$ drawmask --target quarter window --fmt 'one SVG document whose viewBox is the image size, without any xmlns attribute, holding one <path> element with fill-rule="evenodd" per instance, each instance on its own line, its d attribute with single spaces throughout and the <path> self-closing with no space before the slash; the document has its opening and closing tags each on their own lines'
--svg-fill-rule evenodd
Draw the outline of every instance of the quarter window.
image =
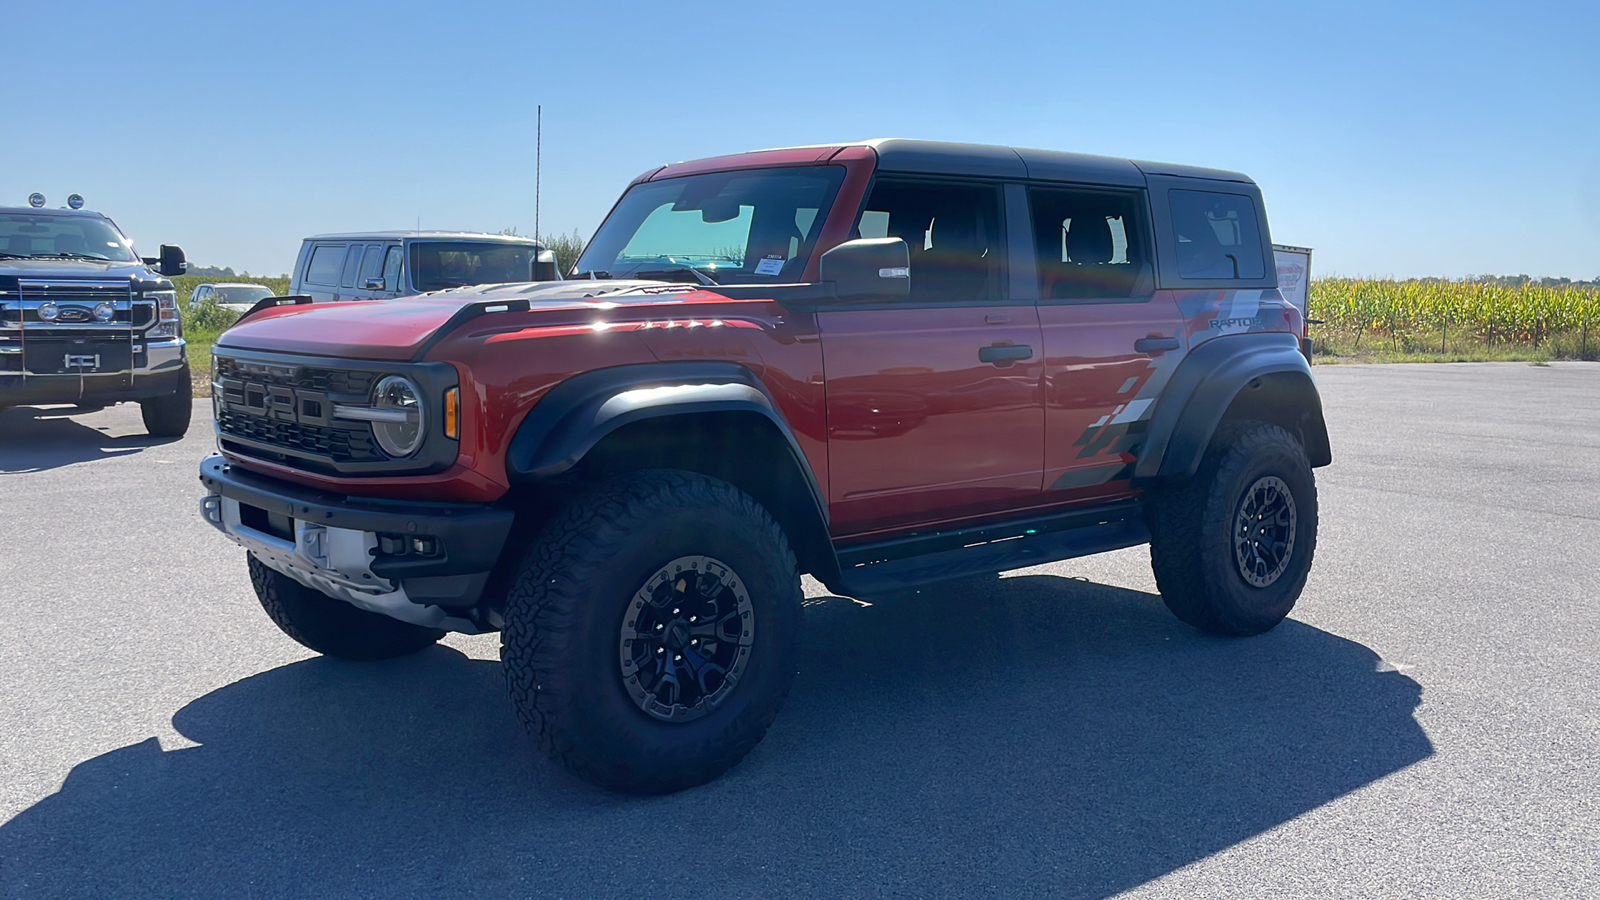
<svg viewBox="0 0 1600 900">
<path fill-rule="evenodd" d="M 1048 189 L 1033 189 L 1029 193 L 1042 299 L 1118 299 L 1133 296 L 1149 259 L 1140 224 L 1141 194 Z"/>
<path fill-rule="evenodd" d="M 319 245 L 314 248 L 312 256 L 307 268 L 306 281 L 315 284 L 333 286 L 338 283 L 339 274 L 346 247 L 342 245 Z"/>
<path fill-rule="evenodd" d="M 929 303 L 976 303 L 1001 299 L 1005 244 L 999 223 L 1000 197 L 997 187 L 887 180 L 876 183 L 856 226 L 861 237 L 896 237 L 904 239 L 910 252 L 911 270 L 910 301 Z"/>
<path fill-rule="evenodd" d="M 371 244 L 367 245 L 359 286 L 364 289 L 368 280 L 380 277 L 383 258 L 381 251 L 381 245 Z"/>
<path fill-rule="evenodd" d="M 1264 275 L 1262 245 L 1256 209 L 1251 198 L 1243 195 L 1204 191 L 1170 190 L 1169 199 L 1175 248 L 1180 278 L 1205 280 L 1261 279 Z"/>
<path fill-rule="evenodd" d="M 402 259 L 401 248 L 397 245 L 390 245 L 385 252 L 383 274 L 386 291 L 400 291 L 399 278 Z"/>
<path fill-rule="evenodd" d="M 355 286 L 355 279 L 360 266 L 363 250 L 363 245 L 350 245 L 343 266 L 343 272 L 340 284 L 345 288 L 351 288 Z"/>
</svg>

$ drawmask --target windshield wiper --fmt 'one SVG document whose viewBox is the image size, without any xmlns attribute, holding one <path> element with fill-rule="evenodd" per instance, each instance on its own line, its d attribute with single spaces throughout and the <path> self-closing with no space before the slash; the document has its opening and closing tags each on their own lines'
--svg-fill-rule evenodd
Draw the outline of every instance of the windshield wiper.
<svg viewBox="0 0 1600 900">
<path fill-rule="evenodd" d="M 573 279 L 584 280 L 591 280 L 612 279 L 613 277 L 611 273 L 607 271 L 581 270 L 573 273 L 569 276 L 569 280 Z"/>
<path fill-rule="evenodd" d="M 697 267 L 688 264 L 668 261 L 660 264 L 654 263 L 644 265 L 630 273 L 633 277 L 644 279 L 652 275 L 667 274 L 679 272 L 686 272 L 690 274 L 703 286 L 714 286 L 720 284 Z"/>
<path fill-rule="evenodd" d="M 23 259 L 32 258 L 32 256 L 28 254 L 18 254 L 7 252 L 0 252 L 0 258 L 17 259 Z"/>
<path fill-rule="evenodd" d="M 59 252 L 61 253 L 43 254 L 34 254 L 32 258 L 53 258 L 84 259 L 100 261 L 112 261 L 106 257 L 88 254 L 71 252 Z"/>
</svg>

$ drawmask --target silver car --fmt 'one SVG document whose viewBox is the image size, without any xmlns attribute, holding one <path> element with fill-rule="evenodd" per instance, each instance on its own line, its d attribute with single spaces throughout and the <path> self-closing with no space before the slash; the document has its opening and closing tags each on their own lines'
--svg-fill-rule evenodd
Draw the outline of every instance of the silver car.
<svg viewBox="0 0 1600 900">
<path fill-rule="evenodd" d="M 274 295 L 273 291 L 264 285 L 245 283 L 203 283 L 196 287 L 189 301 L 190 309 L 208 301 L 214 302 L 227 309 L 241 313 L 246 312 L 261 300 Z"/>
</svg>

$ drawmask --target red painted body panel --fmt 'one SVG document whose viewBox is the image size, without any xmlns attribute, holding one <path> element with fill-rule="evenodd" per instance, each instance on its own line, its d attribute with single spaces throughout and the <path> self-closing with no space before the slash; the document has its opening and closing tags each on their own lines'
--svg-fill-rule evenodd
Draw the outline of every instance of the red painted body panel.
<svg viewBox="0 0 1600 900">
<path fill-rule="evenodd" d="M 925 522 L 930 519 L 974 516 L 1038 501 L 1043 457 L 1042 365 L 1037 312 L 1032 305 L 951 308 L 831 309 L 819 313 L 826 369 L 831 477 L 828 488 L 835 534 L 842 537 Z M 999 363 L 980 362 L 979 350 L 992 344 L 1033 347 L 1033 360 Z"/>
<path fill-rule="evenodd" d="M 381 301 L 306 304 L 265 310 L 220 335 L 216 346 L 362 359 L 410 359 L 421 345 L 462 306 L 483 298 L 455 293 L 443 293 Z"/>
<path fill-rule="evenodd" d="M 1052 501 L 1087 501 L 1125 494 L 1131 490 L 1127 474 L 1116 472 L 1116 467 L 1134 462 L 1133 443 L 1120 440 L 1121 434 L 1099 434 L 1121 416 L 1123 425 L 1143 420 L 1161 385 L 1184 354 L 1182 347 L 1174 351 L 1147 353 L 1136 351 L 1134 342 L 1147 337 L 1176 337 L 1185 342 L 1176 304 L 1169 292 L 1159 292 L 1144 302 L 1085 302 L 1040 304 L 1040 315 L 1046 363 L 1045 483 Z"/>
</svg>

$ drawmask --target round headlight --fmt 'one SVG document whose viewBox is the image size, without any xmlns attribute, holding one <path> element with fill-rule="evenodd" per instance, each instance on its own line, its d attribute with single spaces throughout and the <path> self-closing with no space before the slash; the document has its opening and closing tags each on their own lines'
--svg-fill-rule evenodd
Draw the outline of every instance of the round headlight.
<svg viewBox="0 0 1600 900">
<path fill-rule="evenodd" d="M 40 319 L 44 321 L 55 321 L 59 313 L 59 308 L 55 302 L 45 302 L 39 306 L 37 312 Z"/>
<path fill-rule="evenodd" d="M 420 400 L 420 391 L 413 382 L 401 376 L 387 376 L 379 381 L 374 391 L 373 410 L 391 414 L 372 423 L 373 434 L 380 447 L 391 457 L 401 458 L 411 456 L 419 447 L 425 434 L 423 410 Z"/>
<path fill-rule="evenodd" d="M 46 197 L 41 193 L 35 192 L 30 194 L 28 200 L 31 207 L 38 208 L 42 208 L 46 202 Z"/>
<path fill-rule="evenodd" d="M 70 195 L 67 201 L 69 208 L 76 210 L 81 209 L 84 204 L 84 198 L 79 194 L 75 193 Z"/>
<path fill-rule="evenodd" d="M 115 312 L 114 308 L 110 303 L 102 302 L 96 306 L 93 313 L 96 320 L 103 323 L 109 322 L 114 318 Z"/>
</svg>

